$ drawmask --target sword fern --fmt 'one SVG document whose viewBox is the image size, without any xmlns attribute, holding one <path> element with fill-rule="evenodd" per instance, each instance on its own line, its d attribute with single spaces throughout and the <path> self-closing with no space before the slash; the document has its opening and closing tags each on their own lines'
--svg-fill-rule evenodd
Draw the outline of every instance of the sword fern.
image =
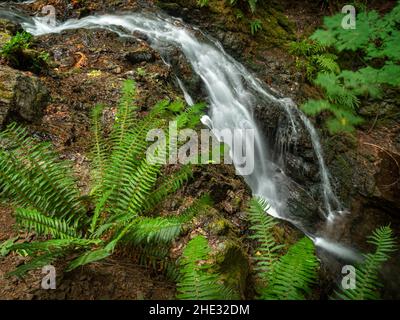
<svg viewBox="0 0 400 320">
<path fill-rule="evenodd" d="M 183 225 L 187 222 L 200 210 L 210 203 L 208 198 L 204 197 L 195 202 L 193 206 L 181 215 L 166 217 L 150 217 L 153 208 L 167 196 L 176 191 L 192 176 L 189 167 L 184 167 L 167 178 L 161 179 L 162 165 L 148 161 L 146 151 L 149 143 L 146 139 L 147 132 L 154 128 L 165 128 L 168 119 L 175 119 L 181 127 L 186 125 L 194 126 L 197 122 L 204 105 L 196 105 L 192 108 L 171 114 L 168 108 L 172 103 L 165 100 L 155 105 L 146 117 L 139 119 L 135 113 L 135 82 L 127 80 L 124 84 L 114 124 L 110 136 L 104 137 L 102 125 L 103 106 L 96 106 L 92 113 L 92 125 L 93 143 L 91 176 L 93 181 L 90 195 L 82 198 L 76 184 L 71 164 L 61 160 L 48 143 L 41 143 L 30 137 L 27 131 L 13 123 L 4 131 L 0 133 L 0 186 L 2 195 L 12 200 L 17 209 L 15 213 L 18 226 L 52 238 L 48 240 L 7 246 L 7 251 L 23 250 L 34 259 L 18 268 L 13 274 L 20 276 L 32 269 L 51 262 L 72 252 L 82 253 L 68 265 L 68 270 L 108 257 L 122 240 L 141 246 L 162 242 L 167 245 L 182 232 Z M 88 199 L 91 203 L 86 205 L 83 199 Z"/>
</svg>

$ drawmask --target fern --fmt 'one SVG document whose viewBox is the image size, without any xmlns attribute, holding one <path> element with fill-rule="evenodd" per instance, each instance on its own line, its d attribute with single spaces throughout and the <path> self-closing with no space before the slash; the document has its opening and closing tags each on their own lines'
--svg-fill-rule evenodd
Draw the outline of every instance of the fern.
<svg viewBox="0 0 400 320">
<path fill-rule="evenodd" d="M 182 213 L 180 215 L 165 217 L 141 217 L 133 227 L 131 232 L 126 235 L 125 239 L 137 245 L 149 243 L 157 244 L 162 243 L 168 244 L 180 235 L 183 229 L 183 225 L 191 220 L 200 211 L 207 208 L 211 203 L 210 197 L 206 195 L 197 200 Z"/>
<path fill-rule="evenodd" d="M 377 228 L 369 238 L 368 243 L 375 245 L 376 249 L 374 253 L 365 254 L 363 263 L 357 266 L 356 271 L 356 288 L 354 289 L 343 290 L 340 292 L 336 292 L 336 297 L 347 300 L 374 300 L 379 299 L 379 294 L 378 289 L 382 286 L 378 277 L 381 268 L 384 262 L 385 262 L 390 258 L 390 254 L 395 250 L 396 245 L 391 228 L 388 226 L 385 227 Z"/>
<path fill-rule="evenodd" d="M 1 243 L 0 244 L 0 257 L 2 257 L 7 256 L 12 249 L 13 244 L 14 246 L 15 241 L 17 241 L 19 237 L 15 237 L 4 241 Z"/>
<path fill-rule="evenodd" d="M 258 31 L 262 30 L 262 23 L 259 19 L 255 19 L 255 20 L 250 21 L 250 30 L 252 35 L 254 36 Z"/>
<path fill-rule="evenodd" d="M 177 286 L 178 293 L 177 298 L 184 300 L 221 300 L 230 299 L 232 296 L 232 292 L 226 288 L 220 280 L 219 275 L 211 272 L 211 265 L 207 262 L 210 252 L 207 239 L 203 236 L 197 236 L 189 242 L 184 250 L 180 263 L 180 277 Z"/>
<path fill-rule="evenodd" d="M 63 251 L 58 251 L 56 252 L 51 252 L 45 253 L 39 256 L 35 257 L 28 262 L 18 267 L 14 270 L 6 275 L 11 276 L 21 277 L 25 275 L 29 271 L 41 268 L 44 266 L 52 264 L 55 261 L 65 255 Z"/>
<path fill-rule="evenodd" d="M 107 248 L 99 248 L 101 249 L 93 250 L 86 252 L 71 262 L 66 269 L 66 271 L 71 271 L 81 266 L 101 260 L 106 258 L 111 255 L 111 251 L 107 250 Z"/>
<path fill-rule="evenodd" d="M 92 112 L 92 134 L 94 142 L 93 144 L 92 161 L 92 179 L 94 183 L 93 189 L 97 190 L 97 189 L 101 187 L 101 183 L 103 179 L 103 175 L 105 171 L 106 161 L 106 142 L 104 141 L 102 129 L 101 118 L 103 113 L 104 107 L 103 105 L 97 105 Z"/>
<path fill-rule="evenodd" d="M 67 219 L 78 218 L 84 217 L 86 211 L 79 199 L 79 192 L 77 188 L 69 165 L 65 162 L 59 161 L 58 157 L 46 143 L 38 143 L 33 139 L 29 137 L 25 129 L 14 124 L 10 124 L 6 130 L 0 133 L 0 139 L 7 142 L 0 150 L 0 183 L 3 189 L 2 193 L 9 198 L 14 199 L 15 204 L 22 207 L 30 207 L 51 216 L 68 217 Z"/>
<path fill-rule="evenodd" d="M 311 291 L 310 286 L 315 283 L 317 276 L 317 272 L 318 262 L 314 252 L 314 246 L 311 240 L 307 238 L 303 238 L 289 249 L 286 255 L 280 258 L 278 262 L 275 264 L 272 272 L 269 276 L 268 286 L 262 291 L 261 298 L 267 300 L 304 300 Z"/>
<path fill-rule="evenodd" d="M 206 104 L 204 103 L 197 103 L 188 108 L 176 116 L 175 120 L 177 123 L 177 127 L 178 129 L 187 128 L 194 128 L 200 121 L 200 119 L 203 114 L 205 107 L 206 109 Z"/>
<path fill-rule="evenodd" d="M 23 31 L 24 32 L 19 32 L 3 45 L 0 51 L 0 57 L 3 57 L 8 60 L 15 64 L 13 65 L 19 66 L 19 62 L 17 58 L 16 57 L 18 53 L 24 49 L 28 49 L 32 44 L 32 39 L 33 39 L 32 35 L 27 32 Z"/>
<path fill-rule="evenodd" d="M 46 252 L 67 251 L 70 249 L 81 248 L 85 248 L 93 246 L 102 244 L 102 240 L 95 240 L 72 238 L 67 239 L 55 239 L 44 241 L 40 241 L 20 243 L 15 243 L 8 248 L 13 251 L 24 251 L 31 255 L 35 255 L 41 252 Z"/>
<path fill-rule="evenodd" d="M 176 172 L 164 178 L 159 181 L 159 187 L 153 191 L 149 196 L 147 201 L 145 205 L 146 210 L 150 210 L 154 208 L 158 204 L 169 195 L 173 193 L 182 188 L 183 184 L 191 178 L 193 173 L 190 166 L 187 165 L 182 167 Z"/>
<path fill-rule="evenodd" d="M 166 128 L 168 117 L 176 120 L 179 128 L 186 126 L 193 127 L 197 125 L 205 105 L 198 104 L 186 109 L 181 101 L 173 102 L 166 100 L 157 103 L 145 118 L 139 120 L 135 113 L 135 82 L 128 80 L 124 84 L 112 132 L 108 138 L 103 137 L 101 121 L 104 106 L 96 106 L 92 112 L 92 133 L 94 137 L 91 174 L 93 185 L 89 196 L 80 197 L 79 191 L 74 180 L 70 164 L 60 161 L 48 144 L 40 143 L 29 137 L 26 130 L 11 124 L 0 136 L 2 143 L 0 150 L 0 186 L 3 194 L 14 200 L 16 207 L 16 217 L 19 225 L 51 239 L 46 241 L 20 244 L 8 244 L 2 251 L 22 250 L 35 258 L 15 271 L 18 275 L 59 257 L 73 254 L 80 254 L 68 265 L 68 271 L 87 264 L 104 259 L 111 255 L 121 240 L 132 243 L 139 247 L 158 245 L 159 250 L 169 245 L 183 230 L 184 224 L 190 221 L 195 214 L 210 204 L 209 198 L 205 196 L 194 202 L 192 206 L 180 215 L 161 217 L 144 216 L 150 214 L 158 202 L 162 201 L 165 197 L 181 188 L 191 175 L 190 167 L 185 166 L 173 175 L 160 179 L 162 165 L 154 162 L 146 156 L 147 147 L 146 134 L 153 128 Z M 161 149 L 156 150 L 158 156 L 162 156 L 165 151 Z M 83 199 L 89 203 L 83 206 Z"/>
<path fill-rule="evenodd" d="M 257 264 L 255 269 L 259 277 L 264 281 L 264 285 L 260 290 L 260 298 L 268 300 L 294 300 L 305 299 L 305 295 L 310 292 L 310 285 L 314 283 L 317 276 L 316 270 L 318 265 L 317 259 L 314 253 L 314 245 L 308 238 L 304 238 L 290 248 L 286 255 L 279 257 L 279 254 L 284 246 L 277 244 L 273 236 L 272 231 L 276 223 L 273 217 L 267 215 L 268 205 L 265 200 L 258 198 L 253 198 L 250 202 L 250 207 L 248 211 L 249 218 L 251 225 L 250 229 L 255 233 L 249 237 L 259 242 L 254 258 Z"/>
<path fill-rule="evenodd" d="M 178 236 L 181 232 L 182 223 L 178 219 L 174 218 L 169 218 L 158 217 L 154 218 L 141 218 L 135 226 L 129 236 L 130 241 L 137 244 L 142 243 L 169 243 Z"/>
<path fill-rule="evenodd" d="M 294 55 L 298 56 L 297 60 L 296 65 L 300 70 L 304 70 L 306 73 L 307 79 L 311 81 L 313 80 L 317 73 L 334 73 L 336 74 L 340 72 L 340 68 L 337 62 L 338 57 L 334 54 L 329 52 L 329 48 L 315 41 L 304 40 L 297 42 L 291 42 L 289 45 L 289 52 Z"/>
<path fill-rule="evenodd" d="M 67 222 L 61 219 L 54 217 L 48 217 L 37 211 L 28 209 L 18 208 L 16 211 L 16 220 L 18 224 L 30 230 L 35 230 L 37 234 L 48 235 L 52 235 L 53 237 L 61 239 L 78 238 L 79 236 L 75 228 L 69 226 Z"/>
<path fill-rule="evenodd" d="M 336 55 L 328 53 L 323 53 L 325 54 L 317 54 L 311 57 L 311 59 L 318 67 L 322 72 L 327 72 L 336 73 L 336 74 L 340 72 L 340 68 L 336 60 L 339 58 Z"/>
<path fill-rule="evenodd" d="M 250 202 L 250 206 L 248 212 L 249 220 L 251 224 L 250 230 L 254 233 L 248 238 L 256 240 L 258 244 L 254 258 L 257 265 L 255 269 L 262 278 L 266 280 L 268 277 L 268 273 L 272 271 L 274 263 L 279 259 L 279 253 L 283 246 L 277 244 L 272 234 L 272 230 L 277 223 L 274 218 L 267 214 L 268 206 L 267 202 L 265 200 L 258 198 L 253 198 Z"/>
<path fill-rule="evenodd" d="M 203 7 L 208 5 L 209 1 L 210 0 L 197 0 L 197 2 L 198 6 Z"/>
<path fill-rule="evenodd" d="M 353 54 L 365 64 L 371 63 L 374 59 L 381 59 L 380 69 L 367 66 L 354 71 L 344 70 L 341 73 L 335 61 L 327 59 L 325 53 L 323 58 L 316 56 L 312 56 L 315 63 L 322 67 L 315 80 L 315 84 L 325 89 L 327 104 L 323 100 L 319 105 L 322 111 L 329 110 L 333 116 L 326 121 L 328 128 L 331 133 L 343 131 L 354 131 L 355 126 L 363 122 L 357 114 L 357 110 L 360 103 L 360 97 L 369 96 L 373 98 L 380 98 L 382 91 L 382 85 L 400 86 L 400 64 L 400 1 L 391 12 L 381 17 L 376 11 L 362 12 L 357 15 L 357 29 L 345 29 L 340 25 L 344 15 L 340 14 L 330 17 L 324 17 L 324 29 L 319 29 L 310 37 L 311 43 L 318 43 L 321 48 L 331 48 L 339 52 L 347 51 L 358 52 Z M 315 54 L 313 49 L 307 49 L 305 43 L 293 46 L 292 51 L 298 54 L 307 55 Z M 306 112 L 311 109 L 310 115 L 318 113 L 315 102 L 311 101 L 302 108 Z M 310 74 L 315 74 L 317 68 L 309 68 Z M 363 53 L 361 58 L 359 52 Z"/>
<path fill-rule="evenodd" d="M 109 190 L 113 190 L 108 201 L 117 205 L 113 209 L 116 214 L 123 212 L 127 206 L 126 201 L 131 201 L 135 194 L 135 187 L 141 185 L 142 191 L 149 190 L 154 184 L 154 180 L 160 171 L 161 166 L 148 163 L 145 157 L 145 151 L 149 145 L 146 139 L 146 135 L 152 128 L 163 128 L 163 121 L 156 120 L 155 116 L 162 113 L 168 104 L 165 102 L 156 106 L 157 112 L 153 110 L 145 119 L 138 121 L 134 127 L 128 126 L 121 121 L 115 128 L 117 132 L 126 130 L 125 136 L 121 138 L 113 136 L 113 144 L 112 151 L 107 163 L 104 175 L 105 179 L 102 183 L 103 187 L 103 193 Z M 128 128 L 122 129 L 119 128 L 120 125 Z M 133 217 L 136 213 L 132 211 L 131 213 Z M 132 109 L 129 113 L 133 113 Z M 133 177 L 132 173 L 136 173 Z"/>
</svg>

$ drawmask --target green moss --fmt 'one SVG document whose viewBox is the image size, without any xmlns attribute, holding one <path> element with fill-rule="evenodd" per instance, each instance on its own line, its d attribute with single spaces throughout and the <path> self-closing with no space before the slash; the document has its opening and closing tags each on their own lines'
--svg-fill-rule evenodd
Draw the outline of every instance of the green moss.
<svg viewBox="0 0 400 320">
<path fill-rule="evenodd" d="M 229 232 L 231 228 L 231 226 L 230 222 L 225 219 L 222 218 L 211 222 L 208 226 L 209 232 L 214 235 L 227 235 Z"/>
<path fill-rule="evenodd" d="M 10 41 L 11 37 L 11 35 L 9 33 L 5 32 L 0 32 L 0 50 L 3 46 L 3 45 Z"/>
</svg>

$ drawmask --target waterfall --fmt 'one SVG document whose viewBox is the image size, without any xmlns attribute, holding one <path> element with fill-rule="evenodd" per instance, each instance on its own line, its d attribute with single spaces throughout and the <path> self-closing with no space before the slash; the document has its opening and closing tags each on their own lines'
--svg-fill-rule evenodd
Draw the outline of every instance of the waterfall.
<svg viewBox="0 0 400 320">
<path fill-rule="evenodd" d="M 190 63 L 195 73 L 200 77 L 207 93 L 209 109 L 207 116 L 201 120 L 213 130 L 253 128 L 255 134 L 254 155 L 254 172 L 243 177 L 254 194 L 267 200 L 271 206 L 268 213 L 291 222 L 298 226 L 302 224 L 287 210 L 288 195 L 284 188 L 277 188 L 281 183 L 291 179 L 285 173 L 285 168 L 283 164 L 273 159 L 272 150 L 269 150 L 266 138 L 260 129 L 254 115 L 255 105 L 262 105 L 266 102 L 278 105 L 286 116 L 289 124 L 288 133 L 296 138 L 301 123 L 307 129 L 318 162 L 321 181 L 321 193 L 323 201 L 326 222 L 332 222 L 337 213 L 341 210 L 340 203 L 333 192 L 328 171 L 325 164 L 320 141 L 316 130 L 308 119 L 295 105 L 291 99 L 278 97 L 258 79 L 241 64 L 226 53 L 220 43 L 204 34 L 199 30 L 186 25 L 179 19 L 148 13 L 133 13 L 124 15 L 109 15 L 91 16 L 80 19 L 72 19 L 58 24 L 54 27 L 47 24 L 40 18 L 19 19 L 24 29 L 30 33 L 37 36 L 52 33 L 57 33 L 67 30 L 83 28 L 103 28 L 114 32 L 123 37 L 130 37 L 134 31 L 146 34 L 152 47 L 162 54 L 165 47 L 173 45 L 179 48 Z M 176 79 L 189 105 L 193 104 L 193 100 L 180 78 Z M 325 248 L 334 250 L 334 245 L 327 246 L 323 239 L 310 235 L 313 240 L 318 239 L 317 244 L 323 243 Z M 201 40 L 195 36 L 201 34 Z"/>
</svg>

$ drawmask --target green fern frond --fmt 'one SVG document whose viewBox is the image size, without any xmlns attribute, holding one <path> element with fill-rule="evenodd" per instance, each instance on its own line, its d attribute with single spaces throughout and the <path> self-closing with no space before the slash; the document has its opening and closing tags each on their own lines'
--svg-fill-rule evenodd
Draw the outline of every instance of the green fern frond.
<svg viewBox="0 0 400 320">
<path fill-rule="evenodd" d="M 150 164 L 145 158 L 137 169 L 125 178 L 128 180 L 126 184 L 119 194 L 119 198 L 117 203 L 115 203 L 115 207 L 119 221 L 128 221 L 134 219 L 145 207 L 146 198 L 154 187 L 157 180 L 157 177 L 161 170 L 161 165 Z M 111 217 L 110 223 L 116 221 L 115 217 Z M 111 196 L 109 201 L 112 201 Z"/>
<path fill-rule="evenodd" d="M 334 117 L 327 119 L 326 124 L 328 129 L 331 134 L 334 134 L 340 132 L 353 132 L 356 126 L 364 122 L 364 120 L 360 117 L 351 112 L 344 110 L 333 105 L 330 111 L 333 111 Z"/>
<path fill-rule="evenodd" d="M 250 8 L 251 12 L 254 13 L 256 12 L 256 8 L 257 2 L 259 0 L 247 0 L 248 3 Z"/>
<path fill-rule="evenodd" d="M 232 292 L 226 288 L 220 280 L 219 275 L 211 272 L 211 266 L 206 262 L 209 257 L 210 250 L 207 239 L 203 236 L 196 236 L 187 244 L 180 261 L 180 274 L 179 281 L 177 285 L 177 289 L 179 293 L 177 296 L 178 299 L 187 300 L 225 300 L 232 297 Z"/>
<path fill-rule="evenodd" d="M 326 53 L 328 49 L 328 47 L 323 45 L 319 42 L 315 41 L 311 41 L 308 39 L 300 41 L 292 42 L 289 45 L 289 52 L 294 55 L 304 57 L 312 57 L 313 55 L 317 55 Z"/>
<path fill-rule="evenodd" d="M 318 262 L 314 252 L 315 250 L 314 245 L 311 240 L 307 238 L 303 238 L 289 249 L 287 254 L 280 258 L 278 262 L 275 263 L 273 271 L 269 276 L 268 286 L 263 291 L 260 298 L 267 300 L 304 300 L 310 292 L 310 286 L 316 282 Z"/>
<path fill-rule="evenodd" d="M 208 195 L 205 195 L 194 201 L 192 205 L 190 206 L 179 215 L 164 217 L 141 217 L 137 219 L 137 223 L 133 225 L 131 231 L 126 234 L 125 240 L 137 245 L 149 243 L 158 244 L 163 243 L 167 244 L 170 243 L 182 233 L 184 224 L 192 220 L 194 216 L 213 203 Z"/>
<path fill-rule="evenodd" d="M 248 213 L 249 220 L 251 224 L 250 229 L 253 233 L 249 238 L 256 240 L 258 244 L 256 248 L 256 253 L 253 258 L 257 264 L 255 269 L 262 278 L 266 280 L 268 277 L 269 272 L 271 272 L 274 264 L 279 259 L 279 253 L 283 247 L 282 245 L 278 245 L 275 240 L 273 235 L 272 230 L 277 224 L 275 219 L 267 214 L 267 211 L 269 207 L 266 201 L 260 198 L 253 198 L 250 202 Z"/>
<path fill-rule="evenodd" d="M 3 193 L 15 201 L 18 206 L 34 208 L 49 215 L 54 215 L 60 217 L 64 217 L 70 220 L 82 218 L 87 211 L 79 199 L 79 193 L 72 173 L 71 166 L 65 162 L 60 161 L 49 145 L 45 143 L 39 143 L 29 136 L 26 130 L 15 124 L 10 124 L 6 130 L 0 133 L 0 140 L 5 141 L 5 145 L 0 150 L 0 185 L 2 185 Z"/>
<path fill-rule="evenodd" d="M 326 53 L 324 54 L 320 54 L 314 55 L 311 59 L 318 65 L 320 70 L 323 72 L 339 73 L 340 72 L 340 68 L 337 62 L 336 63 L 337 57 L 337 56 L 332 54 Z"/>
<path fill-rule="evenodd" d="M 66 271 L 71 271 L 81 266 L 101 260 L 105 259 L 106 258 L 111 255 L 111 252 L 105 248 L 101 248 L 99 249 L 86 252 L 71 262 L 66 269 Z"/>
<path fill-rule="evenodd" d="M 207 6 L 209 2 L 209 0 L 197 0 L 197 5 L 201 7 Z"/>
<path fill-rule="evenodd" d="M 314 116 L 326 110 L 330 110 L 333 108 L 331 103 L 329 101 L 325 100 L 317 100 L 311 99 L 304 103 L 301 107 L 301 109 L 308 115 Z"/>
<path fill-rule="evenodd" d="M 6 240 L 1 243 L 0 244 L 0 257 L 4 257 L 8 255 L 12 250 L 13 244 L 14 246 L 15 241 L 17 241 L 19 237 L 17 236 L 18 237 L 11 238 Z"/>
<path fill-rule="evenodd" d="M 54 252 L 48 252 L 41 255 L 37 257 L 35 257 L 28 262 L 18 267 L 14 270 L 11 272 L 7 274 L 7 276 L 11 276 L 22 277 L 29 271 L 39 269 L 47 265 L 51 265 L 52 263 L 65 255 L 66 254 L 62 251 L 58 251 Z"/>
<path fill-rule="evenodd" d="M 379 299 L 379 289 L 382 285 L 379 279 L 379 272 L 383 264 L 390 258 L 390 254 L 395 251 L 396 245 L 392 229 L 388 226 L 385 227 L 377 228 L 369 238 L 367 242 L 376 246 L 375 253 L 364 254 L 365 261 L 356 267 L 356 288 L 354 289 L 343 290 L 340 292 L 336 292 L 336 296 L 341 299 L 350 300 L 374 300 Z"/>
<path fill-rule="evenodd" d="M 71 226 L 64 220 L 60 218 L 46 216 L 39 212 L 35 210 L 29 209 L 17 208 L 15 214 L 17 223 L 21 226 L 31 231 L 33 230 L 37 233 L 43 235 L 52 235 L 53 237 L 63 239 L 78 238 L 81 236 L 77 233 L 76 228 Z"/>
<path fill-rule="evenodd" d="M 89 231 L 93 236 L 93 233 L 95 233 L 100 216 L 105 208 L 108 200 L 113 190 L 111 189 L 104 193 L 101 197 L 96 203 L 96 205 L 93 216 L 91 222 Z"/>
<path fill-rule="evenodd" d="M 250 30 L 252 35 L 255 35 L 258 31 L 262 30 L 262 23 L 259 19 L 255 19 L 255 20 L 250 21 Z"/>
<path fill-rule="evenodd" d="M 146 158 L 146 153 L 149 143 L 146 138 L 149 131 L 156 128 L 163 128 L 165 125 L 165 120 L 156 118 L 162 115 L 168 105 L 168 101 L 162 101 L 154 107 L 150 114 L 143 119 L 137 121 L 133 127 L 126 128 L 125 136 L 118 142 L 114 141 L 111 153 L 106 166 L 102 189 L 103 193 L 112 189 L 113 191 L 110 195 L 109 202 L 117 204 L 123 193 L 132 183 L 132 172 L 143 170 L 144 159 Z M 120 213 L 116 207 L 116 214 Z"/>
<path fill-rule="evenodd" d="M 185 221 L 185 222 L 192 218 L 203 210 L 207 210 L 207 208 L 212 206 L 213 205 L 213 201 L 210 196 L 208 193 L 204 194 L 199 198 L 192 202 L 193 203 L 182 212 L 179 217 Z"/>
<path fill-rule="evenodd" d="M 102 244 L 102 240 L 96 239 L 91 240 L 85 239 L 53 239 L 51 240 L 41 241 L 18 243 L 13 244 L 10 248 L 11 251 L 17 251 L 22 250 L 26 252 L 30 255 L 34 255 L 41 252 L 52 252 L 65 251 L 70 250 L 81 249 L 95 245 L 99 245 Z"/>
<path fill-rule="evenodd" d="M 182 227 L 182 223 L 176 218 L 169 218 L 159 217 L 153 218 L 147 217 L 143 217 L 137 220 L 139 221 L 134 226 L 132 231 L 128 233 L 127 237 L 129 241 L 137 245 L 145 243 L 169 243 L 175 239 L 181 232 Z"/>
<path fill-rule="evenodd" d="M 326 124 L 330 133 L 333 134 L 340 132 L 352 132 L 355 130 L 355 126 L 363 123 L 363 119 L 355 114 L 354 112 L 344 109 L 339 105 L 333 104 L 326 100 L 315 100 L 311 99 L 301 106 L 301 109 L 307 114 L 312 116 L 324 111 L 328 111 L 333 115 L 326 120 Z"/>
<path fill-rule="evenodd" d="M 200 119 L 203 114 L 205 107 L 206 109 L 206 104 L 204 103 L 198 103 L 189 107 L 183 112 L 182 112 L 174 119 L 177 123 L 177 127 L 178 129 L 189 128 L 193 129 L 197 125 L 200 123 Z"/>
<path fill-rule="evenodd" d="M 169 195 L 174 193 L 183 187 L 184 183 L 188 181 L 192 177 L 193 173 L 191 166 L 187 165 L 181 167 L 178 171 L 170 175 L 164 177 L 158 184 L 159 185 L 148 197 L 145 206 L 147 211 L 151 210 Z"/>
<path fill-rule="evenodd" d="M 358 97 L 351 90 L 347 89 L 344 85 L 340 83 L 340 77 L 332 73 L 319 73 L 315 81 L 315 84 L 320 86 L 325 89 L 328 99 L 332 102 L 341 105 L 345 108 L 350 110 L 354 110 L 358 107 L 360 102 Z"/>
<path fill-rule="evenodd" d="M 133 103 L 135 98 L 136 90 L 136 85 L 135 81 L 131 80 L 127 80 L 123 82 L 122 94 L 119 103 L 113 127 L 112 134 L 112 140 L 115 145 L 117 145 L 121 143 L 125 137 L 128 131 L 134 124 L 136 117 L 134 112 L 137 108 Z"/>
<path fill-rule="evenodd" d="M 103 133 L 101 121 L 102 115 L 104 109 L 104 105 L 98 105 L 93 109 L 91 117 L 92 121 L 92 126 L 93 146 L 92 169 L 91 174 L 94 185 L 94 189 L 99 188 L 102 181 L 105 169 L 107 158 L 106 154 L 107 150 L 105 141 L 103 137 Z"/>
</svg>

